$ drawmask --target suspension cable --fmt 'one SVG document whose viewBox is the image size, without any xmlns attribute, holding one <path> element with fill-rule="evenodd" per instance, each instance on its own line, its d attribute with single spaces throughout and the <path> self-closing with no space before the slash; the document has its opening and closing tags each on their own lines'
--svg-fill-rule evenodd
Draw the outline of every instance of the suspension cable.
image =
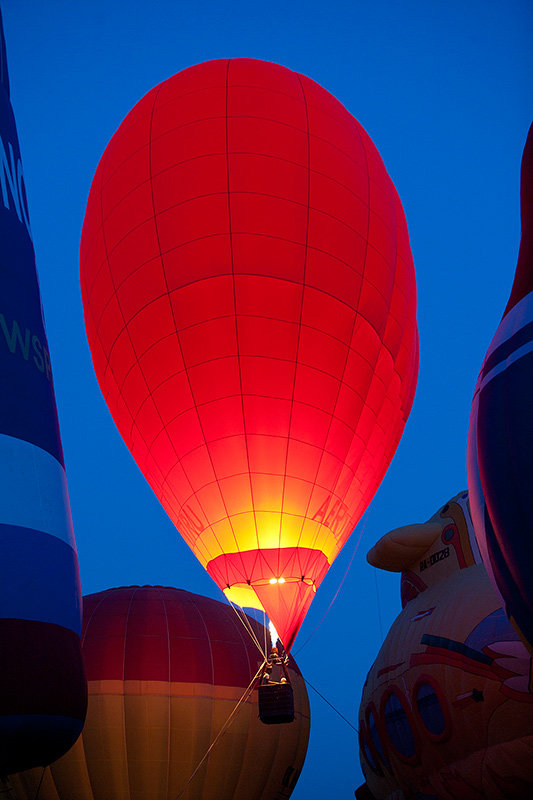
<svg viewBox="0 0 533 800">
<path fill-rule="evenodd" d="M 265 609 L 263 609 L 263 618 L 264 640 L 264 649 L 265 657 L 266 659 L 267 649 L 267 630 L 268 626 L 267 619 L 267 615 Z"/>
<path fill-rule="evenodd" d="M 47 767 L 43 767 L 43 771 L 38 785 L 34 800 L 38 800 L 38 799 L 43 781 L 46 768 Z"/>
<path fill-rule="evenodd" d="M 254 676 L 247 687 L 211 744 L 189 778 L 187 782 L 175 799 L 178 800 L 183 796 L 189 785 L 209 756 L 209 755 L 219 740 L 229 727 L 237 712 L 242 703 L 246 701 L 253 689 L 255 683 L 266 663 L 266 658 L 258 669 Z"/>
<path fill-rule="evenodd" d="M 245 613 L 243 608 L 233 603 L 230 599 L 228 601 L 247 632 L 263 658 L 266 660 L 267 656 L 266 647 L 263 649 L 246 613 Z"/>
<path fill-rule="evenodd" d="M 249 618 L 246 613 L 242 607 L 240 607 L 240 611 L 242 619 L 254 642 L 265 659 L 267 657 L 266 648 L 262 648 L 258 637 L 251 623 Z"/>
<path fill-rule="evenodd" d="M 308 686 L 337 713 L 339 717 L 340 717 L 357 733 L 359 732 L 357 728 L 326 698 L 304 677 L 304 680 L 307 686 Z"/>
<path fill-rule="evenodd" d="M 324 621 L 339 593 L 348 574 L 359 546 L 368 518 L 368 511 L 367 511 L 364 522 L 355 545 L 353 552 L 343 577 L 332 599 L 322 617 L 311 633 L 304 642 L 294 654 L 297 655 L 301 652 L 315 634 Z"/>
</svg>

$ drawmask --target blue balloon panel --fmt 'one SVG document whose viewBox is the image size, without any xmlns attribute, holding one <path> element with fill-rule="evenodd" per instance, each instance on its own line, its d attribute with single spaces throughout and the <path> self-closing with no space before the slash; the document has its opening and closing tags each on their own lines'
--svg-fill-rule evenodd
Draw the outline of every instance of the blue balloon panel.
<svg viewBox="0 0 533 800">
<path fill-rule="evenodd" d="M 477 383 L 471 411 L 467 461 L 468 479 L 473 522 L 483 561 L 503 602 L 507 616 L 533 652 L 533 336 L 533 125 L 525 145 L 521 170 L 521 203 L 522 233 L 513 287 L 503 317 L 487 352 Z"/>
<path fill-rule="evenodd" d="M 533 594 L 532 590 L 533 538 L 530 533 L 533 516 L 533 411 L 533 293 L 530 293 L 514 306 L 504 317 L 490 347 L 478 381 L 471 414 L 468 468 L 472 507 L 476 533 L 485 564 L 503 600 L 507 615 L 528 642 L 533 643 Z"/>
<path fill-rule="evenodd" d="M 42 311 L 19 143 L 10 99 L 4 35 L 0 16 L 0 372 L 2 388 L 0 395 L 0 776 L 58 759 L 74 742 L 82 729 L 86 707 L 86 684 L 80 647 L 81 595 L 78 566 L 58 424 L 49 352 Z"/>
</svg>

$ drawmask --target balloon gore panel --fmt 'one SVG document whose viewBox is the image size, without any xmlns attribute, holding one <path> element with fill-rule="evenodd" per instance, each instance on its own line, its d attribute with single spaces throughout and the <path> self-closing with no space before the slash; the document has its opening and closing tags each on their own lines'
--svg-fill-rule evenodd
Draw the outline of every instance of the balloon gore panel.
<svg viewBox="0 0 533 800">
<path fill-rule="evenodd" d="M 81 588 L 57 416 L 50 359 L 42 311 L 18 136 L 10 99 L 4 34 L 0 15 L 0 373 L 2 390 L 0 394 L 0 776 L 23 769 L 52 762 L 72 746 L 83 727 L 86 705 L 86 687 L 79 637 L 81 626 Z"/>
<path fill-rule="evenodd" d="M 46 771 L 39 793 L 39 800 L 132 800 L 174 800 L 185 792 L 189 800 L 210 800 L 228 798 L 235 800 L 268 800 L 275 797 L 289 798 L 303 766 L 309 735 L 309 705 L 304 681 L 292 657 L 287 668 L 294 695 L 294 720 L 280 736 L 279 726 L 266 726 L 259 720 L 258 690 L 244 694 L 264 659 L 234 611 L 227 604 L 171 587 L 131 586 L 106 591 L 84 597 L 83 653 L 88 677 L 89 697 L 87 720 L 80 740 L 67 754 Z M 19 800 L 34 800 L 43 770 L 34 770 L 12 778 Z M 210 752 L 208 763 L 195 770 L 241 699 L 237 714 Z M 246 620 L 262 644 L 268 631 L 254 619 Z"/>
<path fill-rule="evenodd" d="M 530 532 L 533 513 L 533 417 L 531 413 L 533 398 L 533 125 L 527 137 L 521 165 L 521 241 L 512 290 L 505 312 L 486 354 L 476 385 L 470 419 L 467 464 L 468 480 L 475 531 L 485 566 L 503 602 L 507 615 L 533 652 L 533 588 L 531 566 L 533 559 L 533 538 Z"/>
<path fill-rule="evenodd" d="M 375 148 L 362 127 L 333 96 L 311 80 L 275 64 L 247 59 L 210 61 L 183 71 L 154 88 L 126 117 L 102 157 L 91 187 L 81 240 L 80 273 L 87 334 L 100 387 L 127 446 L 178 530 L 227 596 L 241 605 L 266 609 L 288 650 L 323 576 L 370 502 L 396 449 L 413 401 L 418 365 L 415 277 L 401 202 Z"/>
</svg>

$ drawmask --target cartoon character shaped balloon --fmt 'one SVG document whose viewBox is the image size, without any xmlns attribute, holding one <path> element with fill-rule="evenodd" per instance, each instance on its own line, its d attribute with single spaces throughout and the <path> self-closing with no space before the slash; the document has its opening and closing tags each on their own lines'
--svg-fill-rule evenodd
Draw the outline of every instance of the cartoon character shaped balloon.
<svg viewBox="0 0 533 800">
<path fill-rule="evenodd" d="M 365 681 L 359 713 L 360 758 L 367 783 L 356 792 L 357 799 L 382 800 L 399 796 L 439 800 L 529 800 L 533 783 L 533 729 L 531 673 L 531 658 L 506 616 L 479 555 L 469 511 L 467 492 L 455 496 L 425 523 L 404 526 L 383 536 L 366 557 L 377 568 L 401 572 L 402 611 L 393 624 Z"/>
<path fill-rule="evenodd" d="M 178 530 L 227 597 L 240 605 L 265 609 L 288 650 L 320 582 L 376 491 L 398 443 L 413 400 L 418 367 L 415 280 L 404 215 L 397 193 L 372 142 L 359 124 L 334 97 L 311 80 L 275 64 L 247 59 L 209 61 L 181 72 L 150 91 L 127 116 L 105 150 L 92 183 L 81 239 L 81 282 L 87 333 L 99 385 L 125 442 Z"/>
<path fill-rule="evenodd" d="M 529 132 L 523 155 L 521 173 L 521 201 L 522 233 L 517 266 L 510 298 L 499 326 L 488 350 L 478 378 L 471 410 L 467 463 L 469 487 L 475 531 L 486 568 L 503 600 L 507 614 L 526 642 L 533 648 L 533 535 L 531 531 L 533 515 L 533 125 Z"/>
</svg>

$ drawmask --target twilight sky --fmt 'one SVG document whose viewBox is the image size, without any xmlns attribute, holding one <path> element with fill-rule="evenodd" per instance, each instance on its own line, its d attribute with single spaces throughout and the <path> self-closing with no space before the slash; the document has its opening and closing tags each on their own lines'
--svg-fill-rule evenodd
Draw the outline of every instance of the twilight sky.
<svg viewBox="0 0 533 800">
<path fill-rule="evenodd" d="M 274 61 L 309 76 L 333 93 L 363 125 L 376 145 L 400 195 L 407 218 L 418 283 L 418 316 L 421 350 L 419 382 L 413 409 L 395 458 L 364 520 L 360 545 L 340 592 L 319 629 L 313 634 L 345 574 L 361 529 L 350 539 L 319 590 L 292 650 L 304 674 L 354 725 L 363 681 L 399 608 L 399 576 L 374 571 L 363 556 L 378 537 L 395 526 L 423 520 L 466 485 L 465 450 L 471 399 L 479 367 L 505 306 L 513 278 L 519 241 L 519 164 L 533 109 L 531 34 L 533 30 L 533 7 L 528 0 L 403 0 L 259 2 L 200 0 L 90 0 L 2 0 L 12 102 L 17 122 L 49 342 L 84 594 L 119 585 L 151 583 L 173 585 L 221 599 L 221 594 L 176 533 L 119 437 L 96 382 L 85 336 L 78 275 L 79 238 L 90 182 L 105 146 L 127 112 L 151 87 L 189 65 L 213 58 L 244 56 Z M 361 780 L 355 733 L 311 689 L 312 731 L 306 765 L 292 798 L 321 796 L 350 797 Z"/>
</svg>

